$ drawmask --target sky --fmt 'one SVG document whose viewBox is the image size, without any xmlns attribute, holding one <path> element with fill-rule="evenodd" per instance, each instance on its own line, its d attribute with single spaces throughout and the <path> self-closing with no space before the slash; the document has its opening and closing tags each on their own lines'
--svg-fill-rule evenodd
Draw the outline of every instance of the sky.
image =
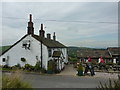
<svg viewBox="0 0 120 90">
<path fill-rule="evenodd" d="M 118 3 L 116 2 L 2 2 L 0 6 L 2 6 L 2 8 L 0 12 L 2 12 L 2 30 L 0 26 L 0 28 L 2 33 L 2 45 L 12 45 L 27 33 L 27 24 L 29 20 L 29 14 L 32 14 L 34 26 L 35 34 L 39 34 L 40 26 L 41 23 L 43 23 L 45 28 L 45 34 L 50 33 L 51 33 L 51 37 L 53 36 L 53 32 L 57 32 L 56 33 L 57 40 L 67 46 L 89 47 L 96 48 L 102 48 L 113 47 L 118 46 Z"/>
</svg>

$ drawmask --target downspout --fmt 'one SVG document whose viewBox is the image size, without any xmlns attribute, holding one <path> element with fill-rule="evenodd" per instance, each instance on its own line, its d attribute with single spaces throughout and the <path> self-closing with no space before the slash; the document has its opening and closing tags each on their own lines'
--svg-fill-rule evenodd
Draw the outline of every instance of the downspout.
<svg viewBox="0 0 120 90">
<path fill-rule="evenodd" d="M 41 70 L 42 68 L 42 64 L 43 60 L 42 51 L 42 40 L 41 43 Z"/>
</svg>

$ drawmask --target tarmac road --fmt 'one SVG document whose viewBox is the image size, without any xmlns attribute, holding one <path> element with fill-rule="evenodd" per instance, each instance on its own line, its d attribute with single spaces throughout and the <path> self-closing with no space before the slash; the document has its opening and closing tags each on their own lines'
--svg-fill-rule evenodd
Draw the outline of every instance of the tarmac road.
<svg viewBox="0 0 120 90">
<path fill-rule="evenodd" d="M 96 75 L 94 76 L 76 76 L 76 70 L 71 66 L 73 65 L 69 65 L 65 68 L 64 72 L 63 70 L 60 74 L 55 74 L 51 75 L 43 74 L 44 75 L 33 73 L 35 74 L 29 73 L 21 73 L 21 77 L 24 81 L 29 82 L 32 86 L 34 88 L 95 88 L 99 86 L 99 82 L 101 81 L 104 85 L 104 83 L 108 83 L 109 78 L 116 79 L 117 79 L 117 75 L 119 74 L 112 74 L 108 73 L 96 72 Z M 9 75 L 11 74 L 9 73 L 4 73 Z"/>
<path fill-rule="evenodd" d="M 64 75 L 66 76 L 56 75 L 42 75 L 24 74 L 23 76 L 23 80 L 27 81 L 28 82 L 32 85 L 33 88 L 94 88 L 98 87 L 99 83 L 100 80 L 103 84 L 104 83 L 108 81 L 108 78 L 104 79 L 106 78 L 94 77 L 90 77 L 92 76 L 87 77 L 81 76 L 83 77 L 73 76 L 68 76 Z"/>
</svg>

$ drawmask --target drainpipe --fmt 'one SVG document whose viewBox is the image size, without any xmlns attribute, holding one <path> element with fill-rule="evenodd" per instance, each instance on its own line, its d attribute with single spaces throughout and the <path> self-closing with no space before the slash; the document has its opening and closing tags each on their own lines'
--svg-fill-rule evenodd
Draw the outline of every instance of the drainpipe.
<svg viewBox="0 0 120 90">
<path fill-rule="evenodd" d="M 42 63 L 43 59 L 42 52 L 42 40 L 41 43 L 41 70 L 42 68 Z"/>
</svg>

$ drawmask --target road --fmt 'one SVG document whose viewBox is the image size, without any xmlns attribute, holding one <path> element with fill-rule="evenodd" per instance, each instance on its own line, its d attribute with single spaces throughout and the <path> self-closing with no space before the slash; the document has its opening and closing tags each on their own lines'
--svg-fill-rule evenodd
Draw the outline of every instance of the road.
<svg viewBox="0 0 120 90">
<path fill-rule="evenodd" d="M 76 76 L 76 70 L 71 66 L 73 65 L 69 65 L 65 68 L 66 69 L 59 74 L 54 74 L 50 75 L 44 74 L 46 75 L 37 74 L 33 74 L 21 73 L 21 77 L 24 81 L 29 82 L 32 86 L 34 88 L 95 88 L 99 86 L 99 82 L 101 81 L 103 83 L 108 83 L 109 77 L 112 78 L 117 79 L 117 74 L 112 74 L 104 73 L 96 72 L 96 75 L 94 76 Z"/>
<path fill-rule="evenodd" d="M 87 77 L 81 76 L 83 77 L 72 76 L 68 76 L 52 75 L 36 75 L 28 74 L 30 75 L 24 74 L 23 76 L 23 80 L 27 81 L 28 82 L 32 85 L 33 88 L 95 88 L 99 85 L 99 81 L 103 82 L 103 83 L 107 82 L 108 79 L 103 78 Z"/>
</svg>

